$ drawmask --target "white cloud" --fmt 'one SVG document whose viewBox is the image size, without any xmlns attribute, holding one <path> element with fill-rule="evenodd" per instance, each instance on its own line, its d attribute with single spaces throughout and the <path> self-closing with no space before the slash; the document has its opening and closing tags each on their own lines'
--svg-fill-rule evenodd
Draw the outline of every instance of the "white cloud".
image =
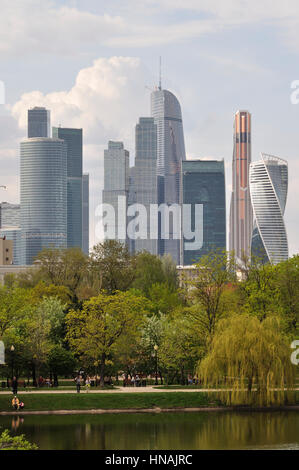
<svg viewBox="0 0 299 470">
<path fill-rule="evenodd" d="M 57 7 L 51 0 L 1 0 L 0 33 L 0 53 L 18 54 L 22 55 L 26 54 L 31 55 L 37 52 L 45 53 L 64 54 L 68 53 L 77 54 L 82 51 L 83 45 L 103 41 L 109 35 L 124 30 L 124 23 L 121 17 L 107 14 L 98 15 L 66 6 Z"/>
<path fill-rule="evenodd" d="M 70 90 L 45 94 L 40 91 L 33 91 L 22 95 L 20 99 L 11 109 L 12 115 L 16 118 L 21 129 L 26 129 L 27 123 L 27 110 L 34 106 L 44 106 L 51 110 L 51 123 L 56 126 L 60 124 L 66 127 L 84 128 L 84 138 L 87 144 L 105 144 L 108 139 L 120 139 L 125 141 L 132 149 L 133 127 L 141 113 L 149 115 L 149 92 L 144 88 L 150 79 L 147 71 L 138 58 L 128 57 L 112 57 L 108 59 L 102 57 L 94 61 L 92 66 L 79 71 L 74 85 Z"/>
<path fill-rule="evenodd" d="M 119 12 L 123 14 L 94 13 L 84 10 L 85 5 L 81 1 L 81 9 L 66 5 L 58 6 L 50 0 L 1 0 L 0 35 L 0 54 L 31 55 L 35 53 L 62 55 L 67 54 L 78 55 L 102 46 L 125 47 L 143 47 L 187 41 L 201 36 L 238 28 L 244 25 L 261 23 L 274 25 L 286 43 L 293 48 L 298 48 L 299 30 L 299 15 L 298 0 L 261 0 L 257 1 L 247 0 L 153 0 L 130 0 L 124 7 L 123 1 L 105 5 L 99 3 L 98 9 Z M 181 12 L 191 12 L 193 16 L 182 17 Z M 168 13 L 172 13 L 170 21 Z"/>
</svg>

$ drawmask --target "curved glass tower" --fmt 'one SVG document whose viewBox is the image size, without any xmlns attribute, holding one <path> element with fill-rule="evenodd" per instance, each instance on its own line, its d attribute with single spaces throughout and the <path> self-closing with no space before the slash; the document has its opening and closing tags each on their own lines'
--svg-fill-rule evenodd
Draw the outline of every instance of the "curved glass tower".
<svg viewBox="0 0 299 470">
<path fill-rule="evenodd" d="M 253 256 L 256 256 L 271 264 L 275 264 L 288 259 L 288 243 L 286 230 L 283 216 L 284 215 L 287 198 L 288 184 L 288 165 L 286 161 L 274 156 L 265 154 L 261 154 L 262 160 L 250 164 L 250 175 L 249 173 L 251 199 L 255 220 L 253 231 L 251 251 Z"/>
<path fill-rule="evenodd" d="M 181 108 L 179 102 L 173 93 L 167 90 L 164 90 L 159 87 L 151 93 L 151 113 L 157 128 L 157 175 L 158 205 L 162 204 L 171 205 L 180 203 L 180 184 L 181 162 L 186 159 Z M 181 233 L 180 227 L 175 227 L 173 223 L 169 231 L 169 239 L 163 240 L 159 236 L 158 247 L 158 252 L 161 256 L 165 253 L 170 253 L 177 264 L 179 263 L 180 255 L 180 240 L 173 239 L 174 233 Z"/>
<path fill-rule="evenodd" d="M 41 138 L 31 138 L 21 142 L 20 196 L 21 210 L 22 260 L 22 264 L 31 265 L 36 255 L 45 247 L 67 248 L 67 150 L 65 142 L 61 139 Z"/>
</svg>

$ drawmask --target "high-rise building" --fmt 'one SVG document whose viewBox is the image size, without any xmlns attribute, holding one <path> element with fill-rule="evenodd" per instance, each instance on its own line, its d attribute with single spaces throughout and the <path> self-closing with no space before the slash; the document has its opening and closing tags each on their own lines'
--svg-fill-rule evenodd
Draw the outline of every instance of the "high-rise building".
<svg viewBox="0 0 299 470">
<path fill-rule="evenodd" d="M 20 194 L 21 212 L 22 247 L 22 264 L 31 265 L 36 255 L 45 247 L 67 248 L 67 146 L 63 140 L 51 138 L 32 138 L 21 142 Z"/>
<path fill-rule="evenodd" d="M 180 185 L 181 163 L 185 158 L 185 149 L 182 117 L 180 104 L 176 97 L 170 91 L 161 89 L 161 86 L 151 93 L 151 113 L 157 128 L 157 176 L 158 204 L 165 204 L 168 206 L 175 204 L 179 204 L 180 198 Z M 179 265 L 180 253 L 180 239 L 181 229 L 178 222 L 174 217 L 171 224 L 170 222 L 169 239 L 162 239 L 162 226 L 164 221 L 160 219 L 159 224 L 159 230 L 158 253 L 161 255 L 167 253 L 171 254 L 175 262 Z"/>
<path fill-rule="evenodd" d="M 252 209 L 250 200 L 249 179 L 249 168 L 251 161 L 251 114 L 247 111 L 239 111 L 235 114 L 234 125 L 234 142 L 232 172 L 232 191 L 230 213 L 230 225 L 229 250 L 234 252 L 238 263 L 245 256 L 250 258 L 250 252 L 252 228 Z"/>
<path fill-rule="evenodd" d="M 18 204 L 12 204 L 7 202 L 3 202 L 1 203 L 0 204 L 0 227 L 11 226 L 20 226 L 20 205 Z"/>
<path fill-rule="evenodd" d="M 108 211 L 106 218 L 105 216 L 104 239 L 113 239 L 118 240 L 124 243 L 128 243 L 127 232 L 127 214 L 129 187 L 129 152 L 124 149 L 124 144 L 120 142 L 109 141 L 108 145 L 108 149 L 104 151 L 104 187 L 102 200 L 103 204 L 109 204 L 112 211 Z"/>
<path fill-rule="evenodd" d="M 255 220 L 252 238 L 252 255 L 260 258 L 267 262 L 275 264 L 288 259 L 288 243 L 286 229 L 284 221 L 284 215 L 287 198 L 288 186 L 288 163 L 280 158 L 262 153 L 261 160 L 251 164 L 250 169 L 250 191 L 253 210 Z"/>
<path fill-rule="evenodd" d="M 134 241 L 134 248 L 135 252 L 146 250 L 152 254 L 158 254 L 158 239 L 152 239 L 150 234 L 151 224 L 155 222 L 150 220 L 150 208 L 152 204 L 157 204 L 158 201 L 157 196 L 157 127 L 154 122 L 154 118 L 147 117 L 140 118 L 135 130 L 135 166 L 132 170 L 132 183 L 134 194 L 134 203 L 141 204 L 145 208 L 147 216 L 145 233 L 142 234 L 142 238 L 139 238 Z"/>
<path fill-rule="evenodd" d="M 50 137 L 50 111 L 43 107 L 35 107 L 28 110 L 28 138 L 39 137 L 46 137 L 44 138 Z"/>
<path fill-rule="evenodd" d="M 184 237 L 182 237 L 181 260 L 180 264 L 186 266 L 191 265 L 198 261 L 202 256 L 217 250 L 226 250 L 226 211 L 225 188 L 225 176 L 224 161 L 194 160 L 182 161 L 182 193 L 183 215 L 183 223 Z M 186 238 L 186 231 L 190 233 Z M 194 233 L 194 239 L 190 238 Z"/>
<path fill-rule="evenodd" d="M 82 217 L 82 249 L 84 253 L 88 255 L 89 253 L 89 174 L 83 174 L 82 198 L 83 205 L 82 208 L 83 212 Z"/>
<path fill-rule="evenodd" d="M 82 188 L 83 168 L 82 157 L 83 153 L 82 146 L 82 129 L 64 128 L 54 126 L 52 130 L 53 138 L 63 139 L 67 145 L 67 248 L 78 247 L 82 248 Z"/>
</svg>

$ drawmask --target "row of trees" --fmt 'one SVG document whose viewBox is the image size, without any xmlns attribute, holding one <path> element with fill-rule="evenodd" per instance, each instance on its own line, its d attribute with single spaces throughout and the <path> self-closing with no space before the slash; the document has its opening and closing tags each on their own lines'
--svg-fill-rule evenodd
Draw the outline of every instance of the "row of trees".
<svg viewBox="0 0 299 470">
<path fill-rule="evenodd" d="M 224 398 L 231 403 L 251 403 L 258 398 L 260 404 L 281 403 L 287 398 L 283 388 L 293 388 L 295 368 L 291 363 L 290 343 L 298 337 L 299 297 L 299 256 L 276 266 L 265 265 L 256 260 L 245 264 L 243 279 L 237 282 L 233 257 L 225 253 L 213 253 L 202 258 L 196 266 L 192 279 L 184 279 L 179 287 L 176 268 L 170 257 L 159 258 L 146 252 L 131 256 L 125 246 L 114 241 L 107 241 L 96 246 L 90 256 L 86 257 L 80 250 L 43 250 L 37 260 L 37 268 L 19 276 L 9 276 L 0 291 L 0 336 L 8 347 L 8 374 L 13 360 L 15 370 L 20 374 L 32 375 L 33 379 L 42 371 L 53 374 L 56 381 L 58 375 L 68 374 L 81 367 L 90 373 L 100 373 L 102 386 L 106 374 L 117 376 L 121 371 L 128 376 L 136 373 L 150 374 L 156 371 L 168 383 L 185 383 L 188 375 L 195 376 L 208 387 L 220 387 L 231 390 Z M 15 352 L 10 355 L 9 344 L 15 344 Z"/>
</svg>

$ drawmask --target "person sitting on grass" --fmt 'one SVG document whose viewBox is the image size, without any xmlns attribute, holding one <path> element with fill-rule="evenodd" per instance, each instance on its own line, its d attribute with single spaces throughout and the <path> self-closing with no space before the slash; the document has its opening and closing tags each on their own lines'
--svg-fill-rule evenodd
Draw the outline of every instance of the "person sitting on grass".
<svg viewBox="0 0 299 470">
<path fill-rule="evenodd" d="M 13 396 L 15 397 L 12 400 L 12 407 L 16 410 L 18 410 L 20 405 L 19 398 L 18 400 L 17 396 Z"/>
<path fill-rule="evenodd" d="M 25 403 L 21 401 L 19 404 L 20 411 L 21 410 L 23 410 L 25 405 L 23 404 Z"/>
</svg>

